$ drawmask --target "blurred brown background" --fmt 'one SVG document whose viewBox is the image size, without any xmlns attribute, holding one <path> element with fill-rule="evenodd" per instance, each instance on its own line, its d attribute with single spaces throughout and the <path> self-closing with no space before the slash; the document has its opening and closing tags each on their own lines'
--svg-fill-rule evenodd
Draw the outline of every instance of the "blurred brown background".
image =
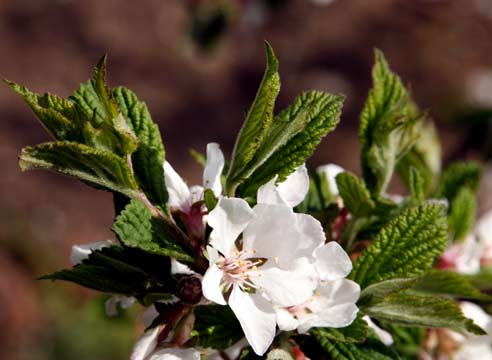
<svg viewBox="0 0 492 360">
<path fill-rule="evenodd" d="M 142 1 L 54 0 L 1 0 L 0 5 L 0 76 L 27 86 L 38 93 L 47 91 L 67 96 L 91 75 L 92 68 L 102 54 L 109 53 L 109 83 L 130 87 L 147 103 L 155 121 L 160 125 L 169 161 L 192 183 L 200 181 L 200 169 L 187 154 L 190 147 L 202 151 L 208 141 L 219 141 L 226 154 L 230 154 L 235 136 L 254 96 L 264 68 L 263 40 L 268 39 L 279 57 L 282 84 L 277 109 L 281 109 L 303 90 L 316 89 L 345 94 L 347 98 L 340 126 L 324 140 L 311 161 L 312 166 L 334 162 L 358 173 L 357 125 L 359 112 L 370 85 L 370 71 L 373 60 L 372 49 L 378 47 L 384 51 L 392 67 L 412 88 L 416 101 L 436 119 L 445 151 L 445 161 L 461 158 L 484 159 L 491 155 L 490 110 L 492 106 L 492 0 L 278 0 L 222 1 L 146 0 Z M 113 218 L 111 197 L 67 178 L 44 172 L 19 173 L 17 155 L 23 146 L 50 140 L 26 105 L 7 86 L 0 86 L 0 324 L 0 359 L 124 359 L 137 332 L 132 320 L 138 309 L 114 320 L 103 317 L 102 300 L 76 286 L 36 282 L 35 277 L 67 265 L 71 245 L 111 238 L 110 228 Z M 485 190 L 483 199 L 491 198 Z"/>
</svg>

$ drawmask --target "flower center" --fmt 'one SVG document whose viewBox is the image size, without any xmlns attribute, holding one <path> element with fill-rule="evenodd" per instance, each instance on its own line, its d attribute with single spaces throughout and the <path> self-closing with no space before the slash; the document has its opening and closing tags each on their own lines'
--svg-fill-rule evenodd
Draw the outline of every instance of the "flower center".
<svg viewBox="0 0 492 360">
<path fill-rule="evenodd" d="M 265 262 L 264 259 L 258 258 L 248 258 L 246 254 L 248 251 L 238 251 L 232 256 L 227 258 L 223 257 L 217 262 L 217 266 L 222 270 L 224 274 L 223 278 L 225 285 L 224 291 L 228 291 L 232 285 L 238 285 L 244 291 L 259 288 L 250 280 L 253 274 L 252 271 L 254 271 Z"/>
</svg>

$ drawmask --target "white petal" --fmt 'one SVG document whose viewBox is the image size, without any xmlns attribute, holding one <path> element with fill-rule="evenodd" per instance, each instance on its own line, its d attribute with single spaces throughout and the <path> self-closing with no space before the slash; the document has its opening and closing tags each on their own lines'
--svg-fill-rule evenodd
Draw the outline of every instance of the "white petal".
<svg viewBox="0 0 492 360">
<path fill-rule="evenodd" d="M 298 167 L 297 167 L 295 171 L 288 176 L 284 182 L 278 184 L 277 189 L 280 195 L 283 199 L 289 206 L 294 207 L 303 201 L 309 190 L 309 178 L 306 166 L 304 164 Z"/>
<path fill-rule="evenodd" d="M 191 198 L 191 194 L 189 188 L 183 180 L 179 175 L 167 161 L 165 161 L 163 166 L 165 178 L 165 182 L 169 198 L 168 202 L 170 207 L 174 208 L 179 209 L 184 212 L 188 212 L 191 205 L 192 205 Z"/>
<path fill-rule="evenodd" d="M 321 280 L 334 280 L 346 277 L 352 271 L 352 263 L 349 256 L 341 246 L 337 242 L 332 241 L 315 250 L 316 263 L 316 267 L 320 276 Z"/>
<path fill-rule="evenodd" d="M 210 235 L 210 245 L 221 252 L 225 256 L 227 257 L 232 249 L 236 240 L 246 227 L 250 221 L 254 218 L 254 214 L 246 201 L 238 198 L 227 198 L 225 197 L 220 199 L 216 207 L 209 214 L 208 219 L 208 223 L 213 230 Z"/>
<path fill-rule="evenodd" d="M 344 170 L 343 168 L 335 164 L 326 164 L 328 165 L 324 165 L 317 168 L 316 171 L 319 175 L 324 177 L 328 183 L 330 192 L 335 196 L 339 194 L 339 191 L 336 182 L 336 176 L 341 173 L 345 171 Z"/>
<path fill-rule="evenodd" d="M 159 312 L 156 309 L 154 305 L 152 305 L 146 309 L 142 315 L 142 321 L 144 325 L 146 328 L 150 326 L 155 319 L 159 316 Z"/>
<path fill-rule="evenodd" d="M 268 182 L 259 188 L 257 194 L 257 202 L 263 204 L 281 204 L 293 207 L 297 206 L 305 197 L 309 189 L 309 177 L 305 165 L 300 166 L 281 183 L 275 186 L 277 175 Z"/>
<path fill-rule="evenodd" d="M 465 317 L 472 319 L 477 325 L 481 327 L 485 330 L 489 330 L 492 326 L 492 317 L 488 314 L 479 306 L 473 303 L 469 302 L 461 302 L 460 307 Z"/>
<path fill-rule="evenodd" d="M 256 354 L 261 356 L 267 351 L 275 336 L 276 328 L 276 317 L 272 305 L 258 294 L 250 294 L 242 292 L 238 286 L 234 286 L 229 299 L 229 305 L 238 319 L 245 334 L 246 338 Z"/>
<path fill-rule="evenodd" d="M 202 291 L 205 298 L 218 304 L 222 305 L 226 305 L 226 302 L 222 293 L 221 286 L 220 286 L 223 275 L 223 271 L 218 268 L 216 264 L 212 264 L 207 270 L 202 280 Z"/>
<path fill-rule="evenodd" d="M 114 316 L 118 315 L 118 309 L 117 304 L 119 303 L 122 308 L 125 309 L 129 308 L 130 306 L 134 304 L 136 300 L 134 297 L 130 297 L 119 295 L 114 295 L 105 301 L 105 311 L 107 316 Z"/>
<path fill-rule="evenodd" d="M 322 327 L 341 328 L 350 325 L 355 319 L 357 317 L 358 309 L 355 304 L 344 304 L 342 305 L 334 306 L 326 309 L 321 312 L 315 314 L 311 314 L 300 320 L 300 323 L 297 329 L 299 333 L 305 333 L 313 327 Z"/>
<path fill-rule="evenodd" d="M 195 272 L 190 269 L 187 265 L 181 263 L 175 259 L 173 258 L 171 258 L 171 274 L 179 274 L 192 275 L 196 274 Z"/>
<path fill-rule="evenodd" d="M 388 346 L 392 345 L 394 341 L 392 336 L 390 333 L 376 325 L 370 318 L 370 317 L 366 315 L 362 318 L 367 322 L 368 326 L 374 330 L 376 334 L 383 343 L 384 344 Z"/>
<path fill-rule="evenodd" d="M 162 327 L 158 326 L 157 327 L 147 330 L 142 336 L 135 344 L 130 357 L 130 360 L 144 360 L 155 348 L 157 344 L 158 335 Z"/>
<path fill-rule="evenodd" d="M 111 246 L 113 243 L 109 240 L 103 240 L 105 241 L 100 241 L 92 243 L 72 246 L 71 254 L 70 257 L 70 261 L 72 265 L 80 264 L 83 260 L 87 259 L 90 253 L 94 250 L 98 250 L 107 247 Z"/>
<path fill-rule="evenodd" d="M 320 222 L 312 216 L 307 214 L 297 213 L 294 215 L 296 216 L 297 226 L 299 233 L 299 238 L 302 239 L 299 246 L 298 253 L 297 251 L 298 256 L 304 256 L 313 259 L 314 251 L 324 245 L 326 239 L 324 231 Z"/>
<path fill-rule="evenodd" d="M 200 352 L 193 348 L 167 348 L 154 352 L 148 360 L 200 360 Z"/>
<path fill-rule="evenodd" d="M 194 185 L 189 188 L 190 194 L 190 200 L 191 204 L 193 204 L 199 201 L 203 200 L 203 194 L 204 190 L 202 186 L 198 185 Z"/>
<path fill-rule="evenodd" d="M 247 226 L 243 233 L 243 250 L 251 251 L 255 252 L 256 256 L 269 259 L 276 259 L 279 263 L 279 267 L 289 267 L 297 257 L 297 251 L 302 241 L 298 231 L 296 215 L 288 205 L 277 205 L 257 204 L 253 209 L 256 216 Z"/>
<path fill-rule="evenodd" d="M 258 269 L 257 274 L 252 276 L 251 280 L 265 293 L 271 302 L 282 307 L 294 306 L 303 303 L 312 297 L 313 293 L 317 286 L 318 281 L 314 267 L 308 262 L 306 258 L 302 258 L 297 260 L 292 270 L 283 270 L 276 267 L 270 267 L 266 264 Z"/>
<path fill-rule="evenodd" d="M 454 244 L 451 248 L 457 251 L 456 255 L 455 266 L 457 271 L 461 273 L 468 274 L 476 274 L 480 269 L 480 259 L 482 252 L 483 248 L 483 244 L 477 241 L 474 235 L 469 235 L 464 239 L 462 243 L 458 244 Z"/>
<path fill-rule="evenodd" d="M 216 197 L 220 196 L 222 192 L 221 177 L 224 165 L 224 155 L 220 149 L 219 144 L 215 143 L 208 143 L 207 146 L 207 152 L 206 163 L 203 175 L 203 185 L 205 189 L 211 188 Z"/>
<path fill-rule="evenodd" d="M 481 217 L 477 223 L 476 228 L 476 233 L 478 238 L 480 242 L 484 244 L 485 247 L 492 247 L 492 211 L 489 211 Z"/>
<path fill-rule="evenodd" d="M 299 323 L 299 321 L 290 313 L 284 308 L 276 308 L 276 319 L 279 329 L 283 331 L 290 331 L 294 330 L 298 327 Z"/>
</svg>

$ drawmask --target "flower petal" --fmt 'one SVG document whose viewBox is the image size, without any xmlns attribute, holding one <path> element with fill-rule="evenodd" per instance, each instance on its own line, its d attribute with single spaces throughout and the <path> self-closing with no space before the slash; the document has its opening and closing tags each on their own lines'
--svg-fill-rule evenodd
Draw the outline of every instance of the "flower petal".
<svg viewBox="0 0 492 360">
<path fill-rule="evenodd" d="M 257 202 L 263 204 L 281 204 L 293 207 L 297 206 L 305 197 L 309 189 L 309 177 L 305 165 L 301 165 L 291 174 L 286 179 L 286 180 L 275 186 L 277 179 L 277 175 L 268 182 L 259 188 L 257 194 Z"/>
<path fill-rule="evenodd" d="M 297 227 L 299 234 L 299 238 L 303 240 L 299 244 L 298 252 L 298 256 L 304 256 L 312 259 L 315 250 L 321 247 L 325 242 L 326 238 L 325 233 L 322 226 L 320 222 L 312 216 L 307 214 L 297 213 L 295 215 L 296 217 Z"/>
<path fill-rule="evenodd" d="M 193 348 L 166 348 L 157 351 L 150 356 L 149 360 L 200 360 L 200 352 Z"/>
<path fill-rule="evenodd" d="M 370 318 L 370 317 L 366 315 L 363 318 L 367 323 L 369 327 L 373 329 L 383 344 L 384 344 L 388 346 L 392 345 L 394 342 L 392 335 L 390 333 L 376 325 Z"/>
<path fill-rule="evenodd" d="M 238 286 L 234 286 L 229 299 L 229 305 L 238 319 L 245 334 L 246 338 L 256 354 L 261 356 L 265 353 L 271 344 L 275 336 L 276 328 L 276 318 L 275 313 L 271 304 L 257 293 L 253 294 L 243 292 Z"/>
<path fill-rule="evenodd" d="M 276 308 L 276 319 L 279 329 L 283 331 L 290 331 L 294 330 L 298 327 L 299 323 L 299 322 L 287 309 L 283 308 Z"/>
<path fill-rule="evenodd" d="M 224 155 L 220 149 L 219 144 L 215 143 L 208 143 L 207 146 L 207 154 L 206 163 L 203 175 L 203 185 L 205 189 L 211 188 L 216 197 L 220 196 L 222 192 L 221 177 L 224 165 Z"/>
<path fill-rule="evenodd" d="M 322 280 L 334 280 L 346 277 L 352 271 L 352 263 L 349 256 L 341 246 L 337 242 L 332 241 L 317 249 L 315 252 L 316 263 L 315 264 L 321 279 Z"/>
<path fill-rule="evenodd" d="M 77 245 L 72 246 L 70 258 L 71 265 L 75 265 L 80 264 L 83 260 L 87 259 L 89 255 L 92 251 L 102 249 L 102 248 L 111 246 L 113 243 L 109 240 L 103 240 L 105 241 L 100 241 L 87 244 Z"/>
<path fill-rule="evenodd" d="M 317 274 L 312 264 L 305 258 L 297 259 L 292 270 L 283 270 L 268 264 L 266 264 L 258 269 L 256 276 L 252 274 L 251 279 L 267 296 L 271 302 L 282 307 L 294 306 L 303 303 L 312 297 L 318 283 Z"/>
<path fill-rule="evenodd" d="M 171 274 L 179 274 L 192 275 L 197 274 L 192 270 L 186 265 L 181 263 L 175 259 L 173 258 L 171 258 Z"/>
<path fill-rule="evenodd" d="M 205 273 L 202 280 L 202 288 L 203 296 L 209 300 L 221 305 L 225 305 L 227 304 L 222 293 L 221 285 L 221 281 L 223 276 L 223 271 L 219 269 L 217 265 L 212 264 Z"/>
<path fill-rule="evenodd" d="M 146 331 L 135 344 L 130 357 L 130 360 L 144 360 L 155 348 L 157 344 L 158 335 L 162 327 L 158 326 L 153 328 Z"/>
<path fill-rule="evenodd" d="M 213 211 L 210 212 L 208 216 L 208 223 L 213 230 L 210 235 L 210 245 L 221 252 L 224 256 L 228 256 L 236 240 L 246 227 L 250 221 L 254 218 L 254 214 L 246 201 L 238 198 L 227 198 L 225 197 L 220 199 Z"/>
<path fill-rule="evenodd" d="M 343 168 L 335 164 L 326 164 L 328 165 L 324 165 L 317 168 L 316 171 L 319 175 L 325 178 L 328 183 L 329 189 L 331 193 L 335 196 L 339 195 L 339 192 L 336 181 L 336 176 L 341 173 L 345 171 L 344 170 Z"/>
<path fill-rule="evenodd" d="M 133 305 L 136 300 L 134 297 L 129 297 L 121 295 L 113 295 L 108 299 L 106 300 L 105 305 L 105 311 L 107 316 L 111 316 L 112 317 L 118 315 L 118 309 L 117 304 L 119 303 L 121 307 L 121 308 L 126 309 Z"/>
<path fill-rule="evenodd" d="M 192 204 L 190 191 L 187 185 L 179 175 L 167 161 L 165 161 L 163 166 L 165 178 L 165 182 L 167 190 L 169 197 L 168 203 L 171 208 L 179 209 L 184 212 L 188 212 Z"/>
</svg>

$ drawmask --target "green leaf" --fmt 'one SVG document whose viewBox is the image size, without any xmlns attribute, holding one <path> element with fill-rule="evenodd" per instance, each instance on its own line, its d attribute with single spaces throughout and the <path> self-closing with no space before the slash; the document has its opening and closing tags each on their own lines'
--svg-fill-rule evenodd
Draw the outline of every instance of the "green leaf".
<svg viewBox="0 0 492 360">
<path fill-rule="evenodd" d="M 421 175 L 418 169 L 412 166 L 409 173 L 409 187 L 411 192 L 413 203 L 420 205 L 425 199 L 425 179 Z"/>
<path fill-rule="evenodd" d="M 113 229 L 118 236 L 122 243 L 129 247 L 138 248 L 147 252 L 172 257 L 178 260 L 192 262 L 193 260 L 193 253 L 191 249 L 184 246 L 180 240 L 166 227 L 164 222 L 153 216 L 152 212 L 139 200 L 134 199 L 116 219 Z"/>
<path fill-rule="evenodd" d="M 264 155 L 273 154 L 267 159 L 263 159 L 263 163 L 246 180 L 239 192 L 245 196 L 254 196 L 258 187 L 267 182 L 276 175 L 278 175 L 278 182 L 282 182 L 299 166 L 303 164 L 312 154 L 322 138 L 335 128 L 339 121 L 344 97 L 320 92 L 310 92 L 301 95 L 294 103 L 275 118 L 271 138 L 267 143 L 266 139 Z M 282 131 L 286 131 L 282 136 L 278 135 Z"/>
<path fill-rule="evenodd" d="M 370 194 L 365 185 L 364 181 L 353 174 L 349 172 L 344 172 L 336 176 L 336 180 L 340 195 L 344 202 L 345 207 L 356 217 L 360 217 L 371 213 L 375 206 L 374 202 L 371 198 Z"/>
<path fill-rule="evenodd" d="M 204 202 L 207 208 L 208 212 L 210 212 L 216 207 L 218 200 L 215 196 L 212 189 L 206 189 L 204 192 Z"/>
<path fill-rule="evenodd" d="M 397 217 L 382 228 L 370 246 L 359 256 L 355 262 L 350 278 L 360 284 L 362 289 L 369 285 L 386 280 L 398 278 L 406 278 L 420 275 L 430 268 L 442 253 L 447 245 L 447 224 L 443 206 L 434 204 L 426 204 L 412 208 L 407 208 Z"/>
<path fill-rule="evenodd" d="M 413 291 L 440 296 L 462 299 L 491 300 L 491 297 L 485 294 L 481 293 L 478 289 L 473 286 L 466 276 L 450 271 L 445 271 L 433 269 L 419 278 L 412 290 Z"/>
<path fill-rule="evenodd" d="M 391 294 L 406 290 L 413 287 L 417 283 L 418 279 L 416 278 L 399 278 L 387 280 L 370 285 L 362 290 L 361 294 L 357 303 L 360 309 L 363 311 L 365 307 L 375 303 L 379 302 L 387 296 Z"/>
<path fill-rule="evenodd" d="M 383 194 L 392 176 L 395 165 L 411 148 L 419 136 L 419 128 L 423 117 L 419 112 L 412 100 L 409 92 L 403 85 L 399 77 L 391 71 L 382 53 L 376 49 L 375 55 L 376 63 L 373 69 L 373 87 L 370 91 L 360 117 L 360 128 L 359 135 L 361 146 L 361 162 L 364 178 L 369 189 L 372 193 L 378 196 Z"/>
<path fill-rule="evenodd" d="M 475 162 L 457 162 L 452 164 L 443 172 L 438 188 L 434 197 L 437 198 L 447 198 L 451 203 L 462 187 L 468 187 L 473 192 L 477 191 L 482 173 L 482 170 L 479 164 Z"/>
<path fill-rule="evenodd" d="M 398 162 L 397 167 L 398 174 L 409 189 L 411 189 L 410 176 L 410 169 L 415 168 L 423 179 L 423 191 L 425 195 L 429 195 L 434 191 L 439 179 L 441 171 L 441 160 L 442 154 L 440 142 L 434 124 L 430 121 L 426 121 L 423 125 L 422 129 L 416 142 L 410 151 Z"/>
<path fill-rule="evenodd" d="M 476 274 L 468 275 L 463 275 L 473 286 L 483 291 L 485 291 L 492 290 L 492 267 L 482 267 L 480 271 Z"/>
<path fill-rule="evenodd" d="M 151 202 L 164 208 L 167 203 L 168 196 L 165 185 L 163 166 L 165 158 L 165 152 L 158 126 L 153 121 L 145 103 L 140 101 L 132 91 L 123 87 L 113 88 L 113 96 L 118 105 L 121 112 L 134 133 L 138 137 L 139 143 L 138 149 L 132 155 L 132 161 L 136 179 L 143 190 Z"/>
<path fill-rule="evenodd" d="M 475 194 L 472 190 L 465 186 L 461 188 L 451 202 L 451 205 L 448 217 L 448 224 L 450 233 L 453 234 L 454 241 L 461 240 L 473 231 L 473 227 L 475 220 L 476 208 L 477 206 Z"/>
<path fill-rule="evenodd" d="M 354 322 L 350 325 L 346 327 L 342 328 L 314 328 L 310 330 L 310 333 L 318 337 L 323 338 L 330 339 L 334 341 L 348 343 L 359 343 L 365 341 L 367 337 L 368 333 L 368 327 L 366 321 L 363 320 L 361 316 L 358 316 Z"/>
<path fill-rule="evenodd" d="M 280 89 L 280 81 L 278 71 L 278 61 L 270 45 L 266 42 L 265 44 L 267 64 L 263 78 L 256 95 L 247 115 L 244 123 L 238 135 L 233 152 L 231 163 L 227 177 L 226 188 L 228 193 L 232 193 L 241 180 L 241 175 L 245 170 L 255 154 L 263 140 L 271 123 L 274 109 L 275 101 Z"/>
<path fill-rule="evenodd" d="M 266 360 L 296 360 L 292 354 L 288 350 L 280 348 L 279 348 L 269 351 L 266 357 Z"/>
<path fill-rule="evenodd" d="M 115 245 L 110 247 L 94 251 L 80 264 L 71 269 L 66 269 L 41 277 L 40 279 L 62 280 L 72 282 L 93 289 L 104 292 L 140 297 L 148 293 L 169 293 L 174 291 L 173 284 L 169 282 L 170 272 L 170 264 L 169 259 L 131 249 L 128 249 Z"/>
<path fill-rule="evenodd" d="M 365 308 L 364 312 L 368 315 L 382 321 L 388 321 L 394 324 L 399 324 L 409 326 L 440 328 L 448 328 L 457 331 L 462 332 L 466 330 L 475 334 L 481 335 L 486 333 L 471 320 L 464 317 L 456 303 L 446 299 L 430 296 L 419 296 L 402 293 L 397 293 L 386 297 L 380 302 Z"/>
<path fill-rule="evenodd" d="M 86 121 L 85 116 L 80 110 L 75 103 L 52 94 L 39 95 L 22 86 L 6 80 L 5 82 L 27 103 L 34 113 L 39 119 L 49 133 L 57 140 L 62 140 L 82 142 L 83 138 L 81 131 L 81 124 Z"/>
<path fill-rule="evenodd" d="M 124 160 L 110 152 L 96 149 L 82 144 L 71 142 L 62 141 L 58 142 L 43 143 L 33 147 L 26 147 L 22 150 L 19 163 L 22 171 L 37 169 L 45 169 L 55 171 L 59 173 L 75 177 L 97 187 L 102 187 L 106 189 L 119 192 L 129 197 L 134 197 L 138 196 L 138 188 L 131 171 Z"/>
<path fill-rule="evenodd" d="M 231 309 L 227 306 L 213 305 L 197 306 L 194 311 L 196 317 L 194 328 L 191 333 L 191 337 L 190 341 L 195 342 L 200 346 L 206 348 L 212 348 L 218 350 L 226 349 L 234 344 L 244 336 L 241 326 Z"/>
</svg>

